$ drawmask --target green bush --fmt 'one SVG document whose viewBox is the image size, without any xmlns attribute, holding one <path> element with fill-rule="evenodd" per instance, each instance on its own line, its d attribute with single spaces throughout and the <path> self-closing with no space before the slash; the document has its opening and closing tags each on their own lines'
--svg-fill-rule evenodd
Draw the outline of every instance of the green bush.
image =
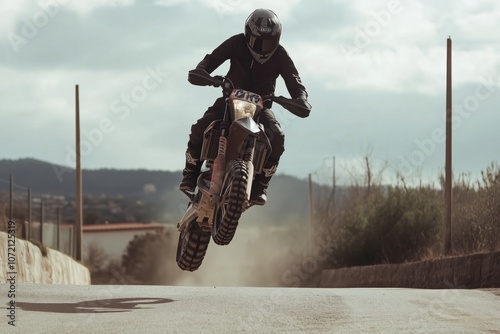
<svg viewBox="0 0 500 334">
<path fill-rule="evenodd" d="M 465 254 L 483 251 L 494 250 L 500 248 L 500 169 L 497 164 L 491 164 L 486 170 L 482 172 L 482 179 L 477 181 L 474 185 L 467 177 L 462 175 L 453 190 L 453 203 L 452 238 L 454 252 L 461 254 Z"/>
<path fill-rule="evenodd" d="M 390 189 L 382 205 L 377 208 L 376 214 L 369 229 L 373 250 L 372 261 L 376 263 L 386 262 L 393 263 L 416 260 L 424 254 L 428 248 L 436 242 L 443 217 L 438 198 L 441 198 L 440 193 L 433 189 L 422 187 L 414 189 L 397 188 Z"/>
<path fill-rule="evenodd" d="M 376 192 L 372 191 L 369 197 L 363 200 L 350 198 L 338 217 L 339 219 L 332 232 L 334 239 L 330 261 L 331 267 L 355 266 L 385 263 L 397 263 L 414 260 L 426 252 L 426 250 L 436 242 L 439 232 L 439 227 L 442 220 L 442 210 L 437 203 L 439 192 L 433 189 L 422 187 L 415 189 L 408 189 L 401 187 L 390 187 L 384 190 L 380 188 Z"/>
<path fill-rule="evenodd" d="M 96 243 L 91 243 L 88 247 L 86 256 L 83 261 L 84 263 L 90 271 L 91 275 L 97 273 L 104 269 L 105 265 L 108 261 L 108 257 L 102 246 Z"/>
<path fill-rule="evenodd" d="M 170 262 L 175 261 L 176 242 L 170 232 L 161 231 L 156 233 L 149 233 L 135 237 L 129 243 L 125 253 L 122 258 L 122 266 L 125 270 L 125 274 L 143 284 L 168 284 L 174 274 L 167 271 L 171 266 Z"/>
<path fill-rule="evenodd" d="M 398 263 L 443 255 L 444 225 L 444 190 L 422 185 L 414 188 L 407 187 L 401 177 L 402 184 L 383 188 L 380 183 L 359 185 L 359 182 L 343 191 L 342 200 L 335 202 L 334 215 L 318 210 L 320 219 L 319 234 L 327 233 L 333 237 L 329 250 L 329 267 L 333 268 L 351 266 L 370 265 L 384 263 Z M 458 255 L 500 249 L 500 168 L 493 162 L 482 174 L 481 180 L 473 182 L 464 174 L 454 181 L 452 213 L 452 253 Z M 371 171 L 367 163 L 367 174 Z"/>
</svg>

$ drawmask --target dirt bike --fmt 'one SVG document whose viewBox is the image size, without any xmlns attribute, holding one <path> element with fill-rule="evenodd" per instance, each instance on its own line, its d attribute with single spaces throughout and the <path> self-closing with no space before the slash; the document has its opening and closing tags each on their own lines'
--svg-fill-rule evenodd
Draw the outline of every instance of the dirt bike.
<svg viewBox="0 0 500 334">
<path fill-rule="evenodd" d="M 310 107 L 307 102 L 271 95 L 263 97 L 252 92 L 236 88 L 227 77 L 218 76 L 212 77 L 204 70 L 193 70 L 189 72 L 190 82 L 196 85 L 221 87 L 226 101 L 223 118 L 212 122 L 205 131 L 200 160 L 204 162 L 206 170 L 199 175 L 197 182 L 197 192 L 193 193 L 184 191 L 190 201 L 186 211 L 178 224 L 179 238 L 176 259 L 178 265 L 182 270 L 191 271 L 197 270 L 203 262 L 211 237 L 217 245 L 228 245 L 234 236 L 242 213 L 254 204 L 250 201 L 253 178 L 256 174 L 261 173 L 271 152 L 271 145 L 262 125 L 258 123 L 259 115 L 263 107 L 263 102 L 268 99 L 277 103 L 298 116 L 304 117 Z"/>
</svg>

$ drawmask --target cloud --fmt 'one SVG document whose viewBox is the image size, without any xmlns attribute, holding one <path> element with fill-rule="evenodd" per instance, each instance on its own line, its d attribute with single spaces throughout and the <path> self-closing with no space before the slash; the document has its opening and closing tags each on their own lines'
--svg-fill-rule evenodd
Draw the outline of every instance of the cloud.
<svg viewBox="0 0 500 334">
<path fill-rule="evenodd" d="M 192 39 L 188 40 L 183 35 L 176 32 L 175 27 L 185 25 L 184 17 L 188 16 L 189 8 L 181 6 L 173 8 L 168 8 L 157 6 L 146 6 L 140 10 L 136 7 L 129 6 L 118 8 L 104 7 L 84 17 L 64 8 L 44 26 L 38 28 L 34 26 L 36 32 L 31 35 L 24 34 L 27 23 L 19 22 L 15 33 L 21 38 L 22 42 L 15 44 L 6 40 L 1 45 L 3 62 L 8 62 L 10 66 L 17 66 L 22 68 L 33 67 L 79 69 L 96 69 L 105 70 L 120 69 L 124 70 L 141 68 L 146 64 L 157 63 L 166 59 L 176 60 L 180 51 L 190 50 L 200 40 L 195 33 Z M 192 33 L 189 29 L 184 33 Z M 202 42 L 197 45 L 202 45 L 207 42 Z"/>
<path fill-rule="evenodd" d="M 187 81 L 187 74 L 201 59 L 229 36 L 242 32 L 245 19 L 257 7 L 272 7 L 283 23 L 282 42 L 294 61 L 309 92 L 313 111 L 308 119 L 295 118 L 278 106 L 274 108 L 286 132 L 287 146 L 279 170 L 304 177 L 328 156 L 336 155 L 340 161 L 352 161 L 371 143 L 376 153 L 396 164 L 400 156 L 408 156 L 418 148 L 415 143 L 431 136 L 434 128 L 441 127 L 444 102 L 446 41 L 450 34 L 453 40 L 453 74 L 455 105 L 474 102 L 475 94 L 491 93 L 469 117 L 462 116 L 462 124 L 457 131 L 457 157 L 462 157 L 464 166 L 473 168 L 465 153 L 476 145 L 475 140 L 498 142 L 495 113 L 500 89 L 500 70 L 498 63 L 500 31 L 494 26 L 500 19 L 500 8 L 495 1 L 443 1 L 432 3 L 411 0 L 343 1 L 274 1 L 211 0 L 90 1 L 85 2 L 46 0 L 39 4 L 31 1 L 2 2 L 0 10 L 0 76 L 2 121 L 0 125 L 0 140 L 7 144 L 2 157 L 12 158 L 30 156 L 67 165 L 68 148 L 74 145 L 74 85 L 80 84 L 82 123 L 85 139 L 93 145 L 83 162 L 85 167 L 145 168 L 181 169 L 190 127 L 221 93 L 216 88 L 191 86 Z M 494 148 L 486 144 L 475 150 L 474 164 L 483 166 L 496 157 Z M 443 163 L 437 147 L 435 154 L 428 156 L 422 165 L 434 172 Z M 157 69 L 168 74 L 153 90 L 147 73 Z M 278 78 L 277 93 L 287 95 L 283 82 Z M 21 36 L 16 51 L 10 38 L 13 34 Z M 215 74 L 224 74 L 229 64 L 224 64 Z"/>
<path fill-rule="evenodd" d="M 446 61 L 447 16 L 439 14 L 437 10 L 416 1 L 381 1 L 361 6 L 359 2 L 350 2 L 350 9 L 338 5 L 340 12 L 349 13 L 349 22 L 339 25 L 326 21 L 327 29 L 322 25 L 309 30 L 310 39 L 297 39 L 290 43 L 289 50 L 301 67 L 303 72 L 320 82 L 330 90 L 364 88 L 399 92 L 410 91 L 433 95 L 442 94 Z M 499 49 L 498 44 L 485 43 L 473 49 L 465 48 L 461 40 L 456 40 L 453 47 L 454 81 L 456 85 L 478 82 L 489 76 L 496 67 Z M 459 19 L 455 24 L 469 36 L 477 34 L 476 27 L 465 24 Z M 496 10 L 488 14 L 482 12 L 466 19 L 474 21 L 484 16 L 494 19 L 498 14 Z M 471 6 L 466 5 L 460 12 L 461 14 Z M 316 36 L 323 38 L 323 44 L 317 41 Z M 330 31 L 326 37 L 320 30 Z M 491 30 L 488 26 L 485 31 Z"/>
<path fill-rule="evenodd" d="M 300 0 L 278 1 L 271 2 L 264 0 L 253 0 L 249 1 L 243 0 L 201 0 L 201 2 L 210 8 L 213 8 L 222 19 L 228 16 L 243 15 L 245 19 L 254 9 L 263 8 L 270 9 L 274 11 L 282 21 L 286 21 L 289 17 L 290 13 L 294 10 L 297 5 L 304 2 Z M 240 24 L 243 27 L 244 20 Z"/>
<path fill-rule="evenodd" d="M 136 2 L 133 0 L 88 0 L 84 1 L 64 0 L 52 0 L 53 2 L 57 2 L 74 11 L 80 14 L 86 15 L 97 9 L 101 8 L 110 7 L 114 8 L 131 6 Z"/>
<path fill-rule="evenodd" d="M 12 32 L 16 24 L 18 19 L 26 14 L 29 10 L 28 1 L 2 1 L 0 4 L 0 35 L 5 36 L 10 32 Z"/>
<path fill-rule="evenodd" d="M 154 3 L 156 5 L 168 7 L 176 6 L 179 5 L 189 3 L 192 1 L 190 0 L 155 0 Z"/>
</svg>

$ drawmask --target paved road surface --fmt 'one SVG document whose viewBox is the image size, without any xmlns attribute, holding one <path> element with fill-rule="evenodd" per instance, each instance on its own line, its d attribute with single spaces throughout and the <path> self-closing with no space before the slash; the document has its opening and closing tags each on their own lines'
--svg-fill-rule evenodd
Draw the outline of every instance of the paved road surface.
<svg viewBox="0 0 500 334">
<path fill-rule="evenodd" d="M 313 289 L 149 286 L 98 286 L 26 285 L 16 286 L 15 328 L 9 325 L 9 310 L 3 307 L 0 326 L 0 333 L 209 333 L 356 333 L 360 332 L 375 333 L 500 333 L 500 290 L 423 290 L 401 289 Z M 7 295 L 8 285 L 2 284 L 0 300 L 4 306 L 11 300 Z"/>
</svg>

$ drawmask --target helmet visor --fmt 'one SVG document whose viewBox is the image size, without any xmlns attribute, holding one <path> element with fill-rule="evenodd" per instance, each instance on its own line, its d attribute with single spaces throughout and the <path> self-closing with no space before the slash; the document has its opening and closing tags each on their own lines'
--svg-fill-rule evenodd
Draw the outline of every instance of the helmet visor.
<svg viewBox="0 0 500 334">
<path fill-rule="evenodd" d="M 263 38 L 261 37 L 259 38 L 252 36 L 248 39 L 248 44 L 250 48 L 259 54 L 264 55 L 268 54 L 274 51 L 277 47 L 279 43 L 278 38 L 274 37 L 275 38 Z"/>
</svg>

